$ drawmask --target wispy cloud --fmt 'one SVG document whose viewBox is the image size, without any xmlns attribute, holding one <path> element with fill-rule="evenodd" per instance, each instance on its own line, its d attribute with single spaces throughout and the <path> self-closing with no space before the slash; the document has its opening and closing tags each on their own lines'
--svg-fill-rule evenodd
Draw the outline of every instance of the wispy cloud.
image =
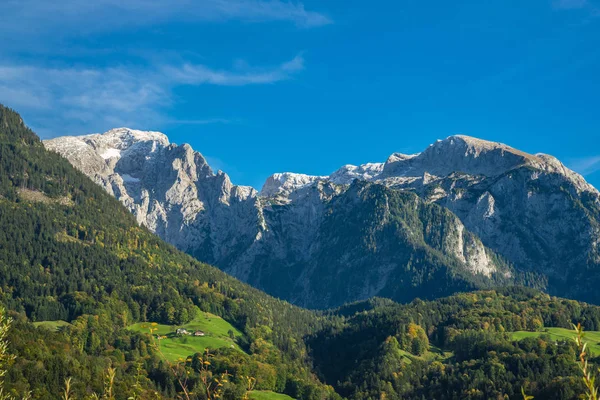
<svg viewBox="0 0 600 400">
<path fill-rule="evenodd" d="M 175 120 L 168 114 L 177 100 L 175 89 L 184 86 L 215 85 L 233 87 L 272 84 L 293 78 L 305 68 L 302 54 L 278 65 L 254 66 L 238 60 L 231 68 L 209 66 L 195 48 L 176 48 L 172 49 L 173 55 L 157 57 L 155 48 L 129 48 L 126 36 L 123 49 L 114 49 L 110 43 L 120 46 L 121 41 L 103 42 L 103 38 L 115 38 L 124 33 L 157 32 L 164 28 L 167 33 L 172 25 L 241 21 L 245 23 L 282 22 L 305 28 L 317 27 L 333 23 L 326 15 L 306 8 L 301 1 L 292 0 L 83 0 L 3 0 L 0 15 L 0 94 L 0 101 L 18 109 L 39 133 L 49 135 L 76 133 L 109 128 L 118 125 L 134 125 L 138 127 L 156 128 L 166 124 L 202 124 L 227 123 L 228 119 L 220 115 L 197 119 Z M 123 63 L 114 67 L 114 59 L 118 59 Z"/>
<path fill-rule="evenodd" d="M 600 155 L 594 156 L 576 159 L 571 161 L 568 167 L 584 176 L 593 174 L 594 173 L 600 171 Z"/>
<path fill-rule="evenodd" d="M 304 3 L 279 0 L 102 0 L 87 1 L 76 0 L 4 0 L 0 20 L 0 33 L 18 33 L 26 35 L 36 35 L 51 31 L 53 35 L 76 34 L 95 32 L 104 32 L 134 26 L 154 25 L 173 20 L 182 22 L 238 20 L 250 22 L 283 21 L 291 22 L 300 27 L 313 27 L 326 25 L 332 22 L 326 15 L 305 9 Z"/>
<path fill-rule="evenodd" d="M 269 84 L 289 79 L 304 68 L 303 56 L 299 55 L 291 60 L 273 67 L 256 67 L 238 64 L 233 70 L 215 69 L 200 64 L 168 65 L 152 68 L 131 67 L 97 68 L 52 68 L 24 65 L 0 65 L 0 102 L 34 116 L 32 126 L 45 135 L 84 133 L 92 128 L 99 130 L 116 126 L 130 125 L 150 128 L 172 123 L 163 113 L 164 109 L 173 104 L 173 89 L 182 86 L 215 85 L 234 86 Z M 184 123 L 195 124 L 226 123 L 226 118 L 209 118 L 198 120 L 188 120 Z"/>
<path fill-rule="evenodd" d="M 179 67 L 168 66 L 163 68 L 164 75 L 168 76 L 177 83 L 192 85 L 209 84 L 227 86 L 240 86 L 256 84 L 267 84 L 289 79 L 291 75 L 304 69 L 304 61 L 303 56 L 299 55 L 290 61 L 284 63 L 276 68 L 258 68 L 246 67 L 247 71 L 237 71 L 215 70 L 202 65 L 185 64 Z"/>
</svg>

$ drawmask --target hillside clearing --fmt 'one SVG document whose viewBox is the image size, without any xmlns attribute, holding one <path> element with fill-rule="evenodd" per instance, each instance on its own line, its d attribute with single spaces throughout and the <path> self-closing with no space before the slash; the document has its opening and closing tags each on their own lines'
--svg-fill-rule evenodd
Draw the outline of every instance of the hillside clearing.
<svg viewBox="0 0 600 400">
<path fill-rule="evenodd" d="M 271 391 L 253 391 L 249 393 L 249 398 L 253 400 L 294 400 L 293 398 L 287 395 L 273 392 Z"/>
<path fill-rule="evenodd" d="M 157 329 L 153 332 L 155 339 L 158 335 L 164 338 L 157 340 L 161 353 L 170 361 L 175 361 L 186 358 L 191 355 L 204 352 L 206 348 L 211 349 L 216 349 L 229 347 L 242 351 L 238 344 L 230 336 L 231 331 L 234 338 L 242 337 L 242 333 L 228 322 L 217 316 L 210 313 L 199 311 L 197 316 L 193 320 L 186 324 L 180 325 L 170 325 L 151 323 L 138 323 L 130 326 L 129 329 L 135 331 L 150 334 L 150 328 Z M 176 335 L 177 329 L 184 329 L 190 333 L 190 335 Z M 201 331 L 206 335 L 202 336 L 193 336 L 194 331 Z"/>
<path fill-rule="evenodd" d="M 544 331 L 535 332 L 521 331 L 513 332 L 512 335 L 513 340 L 521 340 L 530 337 L 539 337 L 543 335 L 548 335 L 553 339 L 557 341 L 562 341 L 567 340 L 574 341 L 576 334 L 574 330 L 562 328 L 544 328 Z M 594 355 L 600 355 L 600 331 L 586 331 L 585 334 L 584 341 L 588 343 L 588 347 Z"/>
<path fill-rule="evenodd" d="M 71 325 L 70 324 L 70 323 L 65 321 L 59 320 L 55 321 L 45 321 L 33 322 L 33 325 L 39 328 L 42 328 L 47 329 L 53 331 L 57 331 L 62 327 Z"/>
</svg>

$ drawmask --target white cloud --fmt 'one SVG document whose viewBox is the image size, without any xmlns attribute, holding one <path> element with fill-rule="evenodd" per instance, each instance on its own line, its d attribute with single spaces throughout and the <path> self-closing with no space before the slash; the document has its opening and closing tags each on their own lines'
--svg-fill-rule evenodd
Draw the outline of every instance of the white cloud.
<svg viewBox="0 0 600 400">
<path fill-rule="evenodd" d="M 93 48 L 102 34 L 119 34 L 124 31 L 135 32 L 151 29 L 161 29 L 161 24 L 236 21 L 254 23 L 274 21 L 291 23 L 304 28 L 322 26 L 332 22 L 326 15 L 306 9 L 302 2 L 294 0 L 3 0 L 0 15 L 0 93 L 0 101 L 22 112 L 27 120 L 44 135 L 76 133 L 109 128 L 118 125 L 131 125 L 152 128 L 171 123 L 190 124 L 226 123 L 225 119 L 215 116 L 184 121 L 172 120 L 167 114 L 168 108 L 175 103 L 174 89 L 181 86 L 213 85 L 236 86 L 271 84 L 290 79 L 304 69 L 304 59 L 301 55 L 275 66 L 252 66 L 240 60 L 231 68 L 212 68 L 202 63 L 187 63 L 177 54 L 158 58 L 153 51 L 151 57 L 143 53 L 149 49 L 128 48 L 121 58 L 126 61 L 144 59 L 148 64 L 142 67 L 127 65 L 113 67 L 95 66 L 91 67 L 73 66 L 66 67 L 56 61 L 71 62 L 81 58 L 87 63 L 105 60 L 104 53 L 114 55 L 122 50 L 110 48 Z M 83 49 L 86 57 L 79 58 Z"/>
<path fill-rule="evenodd" d="M 593 174 L 594 173 L 600 171 L 600 155 L 598 156 L 594 156 L 588 157 L 572 160 L 569 164 L 569 168 L 579 173 L 584 176 Z"/>
<path fill-rule="evenodd" d="M 289 73 L 300 71 L 304 70 L 304 59 L 301 55 L 297 55 L 294 59 L 283 64 L 282 65 L 281 69 Z"/>
<path fill-rule="evenodd" d="M 303 56 L 297 56 L 292 60 L 273 67 L 261 67 L 239 66 L 233 70 L 218 70 L 199 64 L 186 64 L 178 66 L 163 66 L 152 69 L 116 67 L 112 68 L 52 68 L 23 65 L 0 65 L 0 102 L 23 112 L 27 120 L 42 134 L 50 136 L 103 130 L 116 126 L 134 126 L 144 128 L 152 128 L 171 123 L 207 124 L 227 122 L 222 118 L 213 118 L 185 121 L 173 121 L 162 112 L 174 102 L 172 93 L 174 88 L 187 85 L 212 85 L 235 86 L 269 84 L 289 79 L 303 69 Z"/>
<path fill-rule="evenodd" d="M 256 84 L 267 84 L 289 79 L 293 74 L 304 69 L 304 61 L 302 56 L 298 55 L 293 60 L 286 62 L 275 68 L 257 68 L 245 67 L 246 71 L 236 70 L 232 71 L 220 70 L 215 70 L 202 65 L 185 64 L 178 67 L 168 66 L 163 68 L 163 74 L 175 82 L 181 84 L 194 85 L 209 84 L 225 86 L 240 86 Z"/>
<path fill-rule="evenodd" d="M 307 10 L 302 3 L 280 0 L 99 0 L 4 0 L 2 7 L 2 15 L 0 15 L 0 33 L 10 34 L 37 35 L 50 32 L 54 35 L 81 35 L 82 33 L 103 32 L 138 26 L 153 25 L 175 20 L 181 22 L 240 20 L 250 22 L 287 21 L 301 27 L 313 27 L 326 25 L 332 22 L 328 17 L 320 13 Z"/>
</svg>

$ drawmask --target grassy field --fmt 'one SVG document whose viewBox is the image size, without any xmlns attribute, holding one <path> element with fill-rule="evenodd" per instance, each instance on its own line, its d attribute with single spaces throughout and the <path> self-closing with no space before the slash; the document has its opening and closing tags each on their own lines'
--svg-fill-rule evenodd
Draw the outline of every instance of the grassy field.
<svg viewBox="0 0 600 400">
<path fill-rule="evenodd" d="M 283 394 L 281 394 L 269 391 L 253 391 L 249 393 L 249 395 L 250 399 L 257 400 L 294 400 L 293 398 L 287 395 Z"/>
<path fill-rule="evenodd" d="M 34 322 L 33 324 L 34 326 L 43 328 L 48 329 L 54 331 L 58 331 L 61 327 L 70 325 L 70 323 L 60 320 L 56 320 L 58 321 L 46 321 Z"/>
<path fill-rule="evenodd" d="M 435 361 L 439 361 L 444 362 L 455 355 L 451 352 L 443 350 L 431 344 L 429 350 L 421 356 L 414 355 L 409 352 L 404 350 L 400 350 L 400 353 L 404 359 L 405 363 L 411 364 L 413 359 L 417 359 L 430 362 Z"/>
<path fill-rule="evenodd" d="M 226 321 L 219 317 L 209 313 L 203 312 L 199 312 L 197 317 L 189 323 L 179 326 L 173 326 L 160 324 L 142 323 L 138 323 L 130 326 L 129 329 L 140 332 L 149 333 L 149 327 L 156 328 L 155 335 L 165 336 L 167 337 L 158 341 L 161 351 L 166 358 L 171 361 L 176 361 L 180 359 L 185 359 L 192 354 L 204 352 L 206 348 L 213 349 L 228 347 L 234 348 L 242 351 L 236 343 L 229 336 L 229 330 L 233 331 L 235 337 L 241 337 L 242 333 Z M 204 332 L 205 336 L 201 337 L 189 336 L 177 336 L 174 332 L 179 328 L 186 329 L 189 333 L 199 329 Z"/>
<path fill-rule="evenodd" d="M 540 332 L 530 332 L 520 331 L 511 333 L 514 340 L 520 340 L 529 337 L 538 337 L 544 334 L 546 334 L 558 341 L 569 340 L 573 341 L 576 335 L 574 330 L 559 328 L 544 328 L 544 330 Z M 600 331 L 586 331 L 584 339 L 588 344 L 588 347 L 595 356 L 600 355 Z"/>
<path fill-rule="evenodd" d="M 427 361 L 445 361 L 449 359 L 454 356 L 453 352 L 447 351 L 440 348 L 436 346 L 430 344 L 429 351 L 421 358 Z"/>
</svg>

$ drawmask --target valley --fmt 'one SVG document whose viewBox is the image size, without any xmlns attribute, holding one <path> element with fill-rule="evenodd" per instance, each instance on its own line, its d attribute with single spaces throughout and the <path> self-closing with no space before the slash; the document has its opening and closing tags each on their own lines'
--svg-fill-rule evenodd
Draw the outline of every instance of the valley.
<svg viewBox="0 0 600 400">
<path fill-rule="evenodd" d="M 48 151 L 14 111 L 0 107 L 0 226 L 0 295 L 4 350 L 16 355 L 15 361 L 2 366 L 6 378 L 0 382 L 12 394 L 30 392 L 35 399 L 58 399 L 66 386 L 63 377 L 72 378 L 77 395 L 106 392 L 106 374 L 115 374 L 111 388 L 121 397 L 149 396 L 172 400 L 191 392 L 203 400 L 211 389 L 228 399 L 259 398 L 350 400 L 386 398 L 396 399 L 517 398 L 522 389 L 538 398 L 569 399 L 585 392 L 577 361 L 580 350 L 570 329 L 573 323 L 581 323 L 592 352 L 584 356 L 594 363 L 600 326 L 600 307 L 518 285 L 545 286 L 540 272 L 521 270 L 484 245 L 478 234 L 468 231 L 458 214 L 417 192 L 375 182 L 355 180 L 348 184 L 322 182 L 291 190 L 297 198 L 288 205 L 273 197 L 264 212 L 265 221 L 280 221 L 305 208 L 304 201 L 328 194 L 328 201 L 312 203 L 325 214 L 317 236 L 326 247 L 311 250 L 323 264 L 303 264 L 302 276 L 315 272 L 312 290 L 321 294 L 319 304 L 342 304 L 327 310 L 307 310 L 270 295 L 184 253 L 158 238 L 117 199 L 55 152 Z M 278 262 L 269 261 L 277 274 L 270 277 L 275 293 L 297 295 L 295 281 Z M 580 205 L 593 225 L 595 203 L 584 193 Z M 308 225 L 299 225 L 289 232 L 274 230 L 300 244 L 304 239 L 294 236 Z M 580 285 L 593 285 L 597 277 L 590 268 Z M 524 170 L 520 165 L 510 174 L 496 179 L 518 179 Z M 357 301 L 349 303 L 343 295 L 361 293 Z M 373 297 L 362 287 L 389 298 Z M 382 263 L 389 267 L 370 269 Z M 243 193 L 232 187 L 229 193 Z"/>
<path fill-rule="evenodd" d="M 0 400 L 600 400 L 600 52 L 600 0 L 483 1 L 153 0 L 7 0 L 0 3 Z"/>
</svg>

